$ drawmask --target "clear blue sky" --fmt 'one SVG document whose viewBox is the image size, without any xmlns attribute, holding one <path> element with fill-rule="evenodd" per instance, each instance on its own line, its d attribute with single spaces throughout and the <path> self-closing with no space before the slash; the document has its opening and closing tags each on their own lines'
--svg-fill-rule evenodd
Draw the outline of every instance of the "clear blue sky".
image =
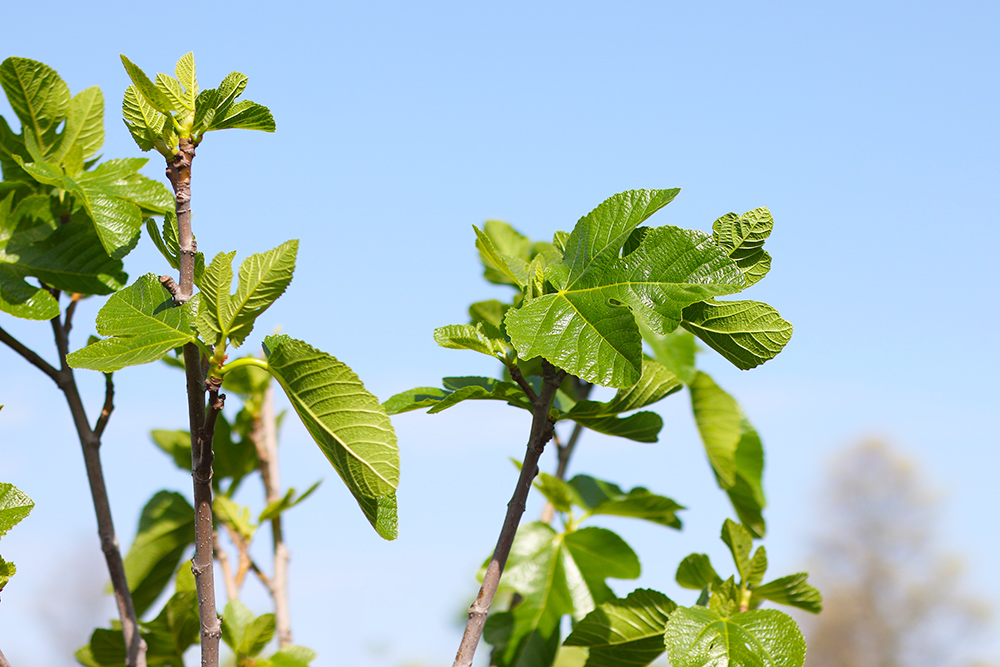
<svg viewBox="0 0 1000 667">
<path fill-rule="evenodd" d="M 771 565 L 777 574 L 799 570 L 808 546 L 815 488 L 832 451 L 870 435 L 882 435 L 921 461 L 945 494 L 942 546 L 963 554 L 979 590 L 998 590 L 996 510 L 1000 500 L 996 381 L 998 202 L 998 4 L 985 2 L 577 3 L 292 3 L 64 3 L 6 3 L 1 54 L 35 58 L 56 68 L 74 92 L 98 84 L 108 99 L 106 157 L 139 155 L 118 116 L 126 79 L 119 52 L 149 71 L 170 71 L 179 55 L 194 50 L 200 83 L 207 88 L 233 69 L 250 76 L 246 96 L 272 108 L 278 133 L 215 132 L 200 146 L 194 168 L 195 229 L 201 250 L 254 252 L 302 238 L 295 281 L 249 339 L 254 343 L 276 326 L 349 362 L 378 396 L 437 382 L 442 375 L 493 374 L 489 359 L 434 346 L 432 328 L 465 321 L 467 304 L 498 294 L 480 278 L 471 225 L 501 217 L 537 239 L 565 229 L 609 195 L 630 188 L 682 187 L 682 194 L 652 221 L 706 230 L 720 214 L 768 205 L 775 216 L 772 271 L 750 297 L 771 303 L 796 326 L 794 338 L 779 358 L 748 374 L 703 355 L 718 382 L 738 396 L 766 442 Z M 395 419 L 402 455 L 401 538 L 390 545 L 374 535 L 303 428 L 289 423 L 283 431 L 284 482 L 300 489 L 325 476 L 319 493 L 289 516 L 295 639 L 321 652 L 318 665 L 394 667 L 408 658 L 446 665 L 457 647 L 456 617 L 475 590 L 474 571 L 492 547 L 515 476 L 507 457 L 521 457 L 527 423 L 500 404 L 464 406 L 440 415 L 408 414 Z M 4 539 L 2 554 L 20 567 L 0 606 L 0 646 L 16 666 L 58 664 L 31 643 L 45 640 L 28 602 L 82 545 L 99 549 L 79 451 L 60 396 L 46 378 L 1 348 L 0 480 L 15 482 L 38 502 L 33 515 Z M 631 486 L 643 484 L 689 506 L 684 533 L 611 522 L 643 557 L 643 585 L 674 593 L 672 572 L 683 555 L 712 546 L 727 508 L 700 451 L 684 396 L 663 403 L 666 426 L 659 445 L 641 445 L 588 436 L 572 468 Z M 160 487 L 189 491 L 189 480 L 147 441 L 149 428 L 183 428 L 185 415 L 181 376 L 158 365 L 118 373 L 118 399 L 104 451 L 119 538 L 129 544 L 143 502 Z M 145 240 L 126 262 L 131 276 L 166 270 Z M 51 359 L 46 326 L 2 323 Z M 83 343 L 97 303 L 81 311 L 74 340 Z M 251 590 L 249 601 L 262 613 L 266 600 Z M 145 173 L 162 178 L 158 154 Z M 614 583 L 623 595 L 634 583 Z"/>
</svg>

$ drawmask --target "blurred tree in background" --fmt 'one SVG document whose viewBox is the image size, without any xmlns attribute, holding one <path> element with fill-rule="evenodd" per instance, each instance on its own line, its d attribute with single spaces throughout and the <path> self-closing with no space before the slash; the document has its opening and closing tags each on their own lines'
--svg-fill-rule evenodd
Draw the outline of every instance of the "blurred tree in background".
<svg viewBox="0 0 1000 667">
<path fill-rule="evenodd" d="M 806 667 L 940 667 L 982 665 L 971 660 L 967 649 L 984 634 L 990 611 L 986 602 L 965 592 L 961 559 L 942 548 L 936 527 L 941 500 L 912 461 L 881 441 L 869 441 L 845 450 L 831 464 L 814 524 L 822 528 L 814 543 L 810 571 L 824 597 L 824 610 L 816 619 L 804 619 L 808 645 Z"/>
</svg>

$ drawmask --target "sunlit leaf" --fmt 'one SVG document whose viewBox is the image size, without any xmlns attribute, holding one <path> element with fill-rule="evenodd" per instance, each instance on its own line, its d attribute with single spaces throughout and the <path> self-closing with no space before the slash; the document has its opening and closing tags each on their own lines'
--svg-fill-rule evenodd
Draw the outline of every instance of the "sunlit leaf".
<svg viewBox="0 0 1000 667">
<path fill-rule="evenodd" d="M 351 369 L 333 357 L 287 335 L 272 335 L 264 339 L 264 349 L 271 372 L 281 385 L 305 426 L 354 496 L 359 499 L 379 499 L 394 493 L 399 481 L 399 457 L 395 434 L 385 410 L 375 397 L 367 391 Z"/>
<path fill-rule="evenodd" d="M 172 298 L 154 274 L 147 274 L 128 287 L 112 295 L 98 313 L 96 327 L 99 334 L 108 337 L 68 355 L 67 360 L 72 367 L 111 372 L 132 365 L 147 363 L 160 359 L 169 351 L 195 340 L 191 324 L 199 299 L 195 298 L 178 308 L 174 307 Z"/>
<path fill-rule="evenodd" d="M 762 600 L 768 600 L 778 603 L 797 607 L 813 613 L 819 613 L 822 609 L 822 596 L 819 591 L 807 582 L 807 573 L 798 573 L 777 579 L 756 588 L 752 591 L 751 605 L 755 606 Z"/>
<path fill-rule="evenodd" d="M 756 667 L 803 667 L 806 647 L 799 629 L 791 618 L 775 610 L 752 610 L 724 618 L 704 607 L 679 607 L 671 615 L 665 631 L 665 642 L 671 667 L 715 667 L 725 665 Z"/>
<path fill-rule="evenodd" d="M 740 369 L 749 370 L 775 357 L 789 341 L 793 330 L 792 325 L 781 317 L 775 309 L 766 304 L 753 301 L 737 301 L 727 302 L 708 300 L 687 306 L 683 312 L 683 326 Z"/>
<path fill-rule="evenodd" d="M 0 64 L 0 83 L 6 94 L 11 107 L 21 122 L 23 134 L 32 138 L 40 150 L 43 157 L 48 157 L 55 148 L 57 140 L 57 129 L 66 117 L 71 101 L 70 89 L 54 70 L 39 62 L 23 58 L 9 57 Z"/>
</svg>

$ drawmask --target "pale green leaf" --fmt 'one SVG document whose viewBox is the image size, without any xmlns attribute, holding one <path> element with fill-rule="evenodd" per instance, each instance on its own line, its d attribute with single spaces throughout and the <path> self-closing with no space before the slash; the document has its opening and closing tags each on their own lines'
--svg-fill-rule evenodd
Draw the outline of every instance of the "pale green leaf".
<svg viewBox="0 0 1000 667">
<path fill-rule="evenodd" d="M 508 348 L 505 340 L 501 337 L 491 337 L 482 324 L 473 325 L 451 325 L 435 329 L 434 336 L 435 340 L 440 346 L 451 349 L 466 349 L 478 352 L 502 360 Z M 493 331 L 494 336 L 499 332 Z"/>
<path fill-rule="evenodd" d="M 250 542 L 257 530 L 257 525 L 252 523 L 249 508 L 238 504 L 225 495 L 216 495 L 213 499 L 213 511 L 217 519 L 240 535 L 245 542 Z"/>
<path fill-rule="evenodd" d="M 16 572 L 16 567 L 14 563 L 0 558 L 0 591 L 2 591 L 9 581 L 11 577 L 13 577 Z"/>
<path fill-rule="evenodd" d="M 789 341 L 792 335 L 792 325 L 781 317 L 775 309 L 766 304 L 753 301 L 742 301 L 724 302 L 710 300 L 690 305 L 683 310 L 683 326 L 739 368 L 745 370 L 753 368 L 775 357 Z"/>
<path fill-rule="evenodd" d="M 763 207 L 746 212 L 741 216 L 731 213 L 721 217 L 713 224 L 713 237 L 718 245 L 724 249 L 743 271 L 749 285 L 756 283 L 769 271 L 771 258 L 762 248 L 773 228 L 773 217 L 767 208 Z"/>
<path fill-rule="evenodd" d="M 171 102 L 157 87 L 141 69 L 133 63 L 126 56 L 120 55 L 122 62 L 129 76 L 142 98 L 155 109 L 164 114 L 169 114 L 178 109 Z"/>
<path fill-rule="evenodd" d="M 762 581 L 767 569 L 768 564 L 765 546 L 759 546 L 755 552 L 750 563 L 750 570 L 745 583 L 751 587 L 758 587 Z"/>
<path fill-rule="evenodd" d="M 123 115 L 124 121 L 133 138 L 141 150 L 146 151 L 153 149 L 157 141 L 161 136 L 167 120 L 166 116 L 150 105 L 135 86 L 129 86 L 126 90 L 123 102 Z"/>
<path fill-rule="evenodd" d="M 399 479 L 399 459 L 396 437 L 386 411 L 374 396 L 368 392 L 351 369 L 333 357 L 287 335 L 272 335 L 264 339 L 264 348 L 271 374 L 278 380 L 305 426 L 355 497 L 380 498 L 395 492 Z"/>
<path fill-rule="evenodd" d="M 29 514 L 34 506 L 33 501 L 25 494 L 12 484 L 8 483 L 0 483 L 0 536 L 2 536 Z"/>
<path fill-rule="evenodd" d="M 295 506 L 303 501 L 311 495 L 322 482 L 317 481 L 298 497 L 294 488 L 290 488 L 285 496 L 268 504 L 259 516 L 258 521 L 262 523 L 275 518 L 285 511 Z"/>
<path fill-rule="evenodd" d="M 238 347 L 252 330 L 255 319 L 263 312 L 284 292 L 293 276 L 298 240 L 292 240 L 264 253 L 252 254 L 241 263 L 239 274 L 239 284 L 234 295 L 229 294 L 232 277 L 231 263 L 235 253 L 219 253 L 205 272 L 201 286 L 204 297 L 197 321 L 198 330 L 208 345 L 215 345 L 220 339 L 227 338 Z"/>
<path fill-rule="evenodd" d="M 32 137 L 44 157 L 48 157 L 55 148 L 58 140 L 56 130 L 66 117 L 71 101 L 70 89 L 54 70 L 39 62 L 23 58 L 9 57 L 0 64 L 0 82 L 15 113 L 21 122 L 23 135 Z"/>
<path fill-rule="evenodd" d="M 573 504 L 583 507 L 583 502 L 579 497 L 575 489 L 563 480 L 541 471 L 532 485 L 541 492 L 558 512 L 569 512 Z"/>
<path fill-rule="evenodd" d="M 756 606 L 762 599 L 803 609 L 812 613 L 819 613 L 822 609 L 822 597 L 819 591 L 807 583 L 807 573 L 798 573 L 777 579 L 752 590 L 751 605 Z"/>
<path fill-rule="evenodd" d="M 473 225 L 477 237 L 476 246 L 485 267 L 487 280 L 500 284 L 509 284 L 524 288 L 528 281 L 528 261 L 519 257 L 503 254 L 497 247 L 490 235 Z"/>
<path fill-rule="evenodd" d="M 189 97 L 186 93 L 178 80 L 171 76 L 159 72 L 156 76 L 154 85 L 161 94 L 169 101 L 171 108 L 178 111 L 185 110 L 194 111 L 194 100 L 193 96 Z"/>
<path fill-rule="evenodd" d="M 207 130 L 237 129 L 244 129 L 274 132 L 276 127 L 272 114 L 268 108 L 260 104 L 247 100 L 243 100 L 230 105 L 223 114 L 217 110 L 211 125 Z"/>
<path fill-rule="evenodd" d="M 21 136 L 13 133 L 3 116 L 0 116 L 0 166 L 5 181 L 4 186 L 13 186 L 15 181 L 30 181 L 31 177 L 23 169 L 20 165 L 26 161 L 31 161 L 30 155 Z M 0 191 L 0 196 L 6 196 L 6 192 Z"/>
<path fill-rule="evenodd" d="M 201 91 L 197 97 L 194 124 L 194 131 L 203 132 L 209 129 L 216 116 L 225 114 L 234 101 L 245 89 L 248 80 L 246 76 L 238 72 L 232 72 L 227 75 L 216 89 L 209 89 Z"/>
<path fill-rule="evenodd" d="M 799 629 L 791 618 L 775 610 L 752 610 L 724 618 L 704 607 L 678 608 L 671 615 L 665 631 L 665 642 L 671 667 L 720 667 L 726 665 L 734 667 L 803 667 L 806 647 Z"/>
<path fill-rule="evenodd" d="M 294 645 L 290 645 L 284 647 L 268 658 L 269 666 L 264 664 L 264 667 L 308 667 L 308 664 L 317 657 L 317 653 L 305 647 Z M 261 664 L 259 660 L 257 664 Z"/>
<path fill-rule="evenodd" d="M 656 591 L 638 588 L 625 598 L 604 602 L 577 624 L 565 642 L 565 646 L 581 646 L 590 648 L 586 667 L 609 667 L 640 666 L 649 664 L 665 651 L 663 636 L 670 615 L 677 607 L 667 596 Z"/>
<path fill-rule="evenodd" d="M 59 146 L 52 156 L 52 161 L 59 163 L 74 147 L 78 149 L 80 158 L 85 160 L 94 156 L 103 144 L 105 135 L 104 130 L 104 99 L 99 87 L 90 87 L 75 95 L 71 100 L 66 118 L 66 122 Z"/>
<path fill-rule="evenodd" d="M 195 542 L 194 508 L 180 493 L 161 491 L 153 496 L 143 508 L 136 537 L 124 559 L 125 569 L 137 615 L 141 617 L 152 606 L 172 578 L 188 547 Z"/>
<path fill-rule="evenodd" d="M 747 419 L 738 403 L 706 374 L 698 371 L 689 387 L 694 415 L 704 446 L 718 483 L 726 492 L 742 523 L 757 537 L 762 537 L 767 529 L 761 512 L 766 505 L 762 484 L 764 461 L 763 448 L 759 436 Z"/>
<path fill-rule="evenodd" d="M 96 323 L 98 334 L 111 337 L 99 341 L 68 355 L 67 359 L 71 367 L 111 372 L 127 366 L 146 363 L 158 360 L 171 350 L 196 340 L 191 325 L 200 298 L 196 297 L 179 308 L 174 307 L 172 298 L 154 274 L 147 274 L 130 286 L 112 295 L 99 312 Z"/>
<path fill-rule="evenodd" d="M 189 109 L 194 109 L 194 103 L 199 91 L 197 82 L 193 52 L 189 52 L 181 57 L 176 64 L 175 69 L 175 74 L 180 83 L 190 96 L 190 104 Z"/>
<path fill-rule="evenodd" d="M 695 359 L 697 348 L 694 335 L 687 331 L 680 328 L 666 335 L 657 334 L 648 328 L 640 326 L 643 338 L 649 345 L 657 362 L 663 365 L 675 375 L 683 384 L 689 384 L 693 381 L 695 372 Z"/>
</svg>

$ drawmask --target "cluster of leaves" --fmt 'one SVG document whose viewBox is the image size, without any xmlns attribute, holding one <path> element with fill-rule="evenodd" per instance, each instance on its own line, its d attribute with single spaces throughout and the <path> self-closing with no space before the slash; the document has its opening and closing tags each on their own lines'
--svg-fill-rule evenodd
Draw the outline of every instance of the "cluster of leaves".
<svg viewBox="0 0 1000 667">
<path fill-rule="evenodd" d="M 120 259 L 136 245 L 144 219 L 151 215 L 161 215 L 172 208 L 173 200 L 165 186 L 138 173 L 146 159 L 120 159 L 101 162 L 97 153 L 104 141 L 103 98 L 99 89 L 93 86 L 71 97 L 69 88 L 53 69 L 37 61 L 11 57 L 0 63 L 0 83 L 21 125 L 18 135 L 0 115 L 0 167 L 4 173 L 0 189 L 0 310 L 17 317 L 39 320 L 54 318 L 59 312 L 58 302 L 49 289 L 84 295 L 107 295 L 121 288 L 127 280 Z M 36 278 L 42 285 L 28 283 L 26 278 Z"/>
<path fill-rule="evenodd" d="M 753 537 L 743 526 L 727 519 L 722 528 L 721 538 L 731 552 L 739 578 L 734 575 L 725 580 L 718 575 L 705 554 L 691 554 L 682 561 L 677 571 L 676 580 L 682 587 L 702 590 L 697 603 L 689 607 L 679 606 L 663 594 L 653 590 L 638 589 L 623 599 L 615 599 L 600 605 L 575 625 L 564 645 L 588 648 L 587 667 L 612 667 L 623 664 L 647 665 L 665 652 L 671 665 L 678 667 L 697 667 L 720 664 L 777 665 L 803 665 L 805 656 L 805 642 L 793 619 L 776 609 L 757 609 L 764 599 L 817 613 L 821 610 L 821 597 L 818 591 L 807 583 L 805 573 L 793 574 L 762 584 L 767 568 L 767 554 L 762 545 L 751 556 Z"/>
<path fill-rule="evenodd" d="M 242 346 L 260 316 L 284 293 L 294 273 L 298 242 L 293 239 L 267 252 L 249 255 L 239 266 L 237 288 L 232 292 L 234 251 L 219 253 L 207 265 L 201 253 L 196 255 L 194 281 L 200 292 L 179 305 L 160 278 L 150 272 L 124 288 L 124 277 L 98 314 L 96 326 L 101 338 L 66 356 L 70 366 L 112 373 L 129 366 L 167 359 L 184 366 L 170 354 L 192 343 L 209 362 L 209 376 L 243 398 L 243 408 L 232 423 L 220 414 L 215 425 L 214 514 L 244 555 L 259 526 L 303 500 L 315 487 L 298 496 L 294 489 L 259 512 L 255 523 L 249 508 L 238 505 L 232 498 L 241 481 L 259 467 L 250 433 L 263 390 L 272 377 L 277 380 L 313 438 L 336 470 L 379 535 L 389 540 L 397 536 L 395 491 L 399 474 L 398 447 L 387 413 L 349 367 L 328 354 L 284 334 L 264 338 L 265 360 L 246 357 L 227 363 L 229 349 Z M 144 508 L 137 537 L 124 562 L 138 616 L 144 615 L 173 579 L 175 591 L 156 618 L 141 623 L 149 664 L 182 664 L 183 651 L 198 640 L 197 602 L 181 561 L 195 540 L 194 510 L 188 500 L 175 492 L 158 491 Z M 215 89 L 199 90 L 191 53 L 178 60 L 174 77 L 159 73 L 153 81 L 123 55 L 122 60 L 133 83 L 126 92 L 123 107 L 126 125 L 142 151 L 155 148 L 170 161 L 184 140 L 198 145 L 207 131 L 234 128 L 274 131 L 273 117 L 265 107 L 250 101 L 236 101 L 246 86 L 246 76 L 234 71 Z M 313 659 L 311 650 L 288 646 L 265 660 L 257 656 L 274 633 L 274 616 L 253 617 L 242 605 L 230 604 L 223 617 L 224 639 L 234 650 L 240 663 L 298 667 Z M 124 658 L 124 643 L 119 629 L 98 629 L 77 657 L 86 665 L 118 665 Z M 175 269 L 180 265 L 180 231 L 176 215 L 167 208 L 161 228 L 149 219 L 145 228 L 168 264 Z M 190 433 L 157 431 L 153 439 L 183 470 L 191 469 Z"/>
<path fill-rule="evenodd" d="M 540 521 L 527 524 L 519 528 L 500 586 L 519 596 L 519 601 L 511 610 L 492 614 L 484 631 L 484 638 L 494 646 L 493 663 L 500 667 L 522 664 L 552 664 L 560 645 L 560 625 L 565 615 L 578 622 L 600 605 L 617 598 L 606 582 L 607 578 L 636 579 L 641 571 L 638 556 L 620 536 L 605 528 L 581 525 L 592 516 L 607 515 L 637 518 L 676 529 L 682 527 L 676 512 L 684 508 L 672 500 L 641 487 L 625 492 L 615 484 L 579 474 L 568 482 L 542 472 L 534 486 L 553 504 L 561 520 L 562 531 Z"/>
<path fill-rule="evenodd" d="M 434 339 L 443 347 L 472 350 L 495 358 L 503 364 L 503 377 L 445 377 L 442 387 L 419 387 L 394 396 L 384 403 L 391 414 L 423 408 L 435 413 L 467 400 L 499 400 L 530 412 L 532 404 L 516 374 L 538 393 L 542 359 L 568 372 L 549 408 L 549 422 L 573 421 L 579 427 L 640 442 L 656 442 L 663 423 L 659 415 L 644 409 L 686 387 L 704 447 L 718 485 L 726 492 L 742 525 L 728 522 L 723 535 L 738 536 L 740 584 L 721 581 L 704 557 L 686 559 L 677 576 L 704 589 L 699 605 L 680 612 L 669 634 L 666 623 L 679 608 L 661 593 L 640 590 L 619 601 L 605 582 L 607 577 L 634 578 L 640 574 L 637 556 L 618 535 L 603 528 L 578 528 L 583 518 L 602 513 L 636 517 L 680 529 L 677 502 L 638 487 L 627 494 L 611 483 L 580 474 L 568 482 L 541 472 L 535 486 L 562 517 L 563 532 L 542 521 L 520 527 L 500 586 L 516 593 L 514 607 L 491 615 L 483 635 L 494 646 L 493 661 L 500 666 L 553 664 L 560 646 L 560 621 L 568 615 L 576 627 L 564 645 L 590 648 L 589 666 L 649 663 L 671 645 L 671 664 L 711 664 L 685 651 L 682 628 L 706 627 L 718 621 L 754 624 L 779 612 L 754 610 L 762 599 L 778 600 L 790 584 L 785 579 L 760 587 L 763 571 L 745 572 L 742 547 L 765 534 L 762 443 L 737 402 L 695 365 L 698 339 L 742 370 L 752 368 L 776 356 L 790 339 L 792 327 L 769 305 L 752 301 L 720 301 L 716 298 L 744 290 L 766 276 L 771 258 L 762 248 L 774 225 L 767 208 L 719 217 L 710 234 L 668 226 L 652 228 L 642 224 L 677 195 L 677 189 L 623 192 L 610 198 L 578 222 L 572 233 L 556 232 L 551 242 L 533 242 L 505 222 L 493 220 L 474 230 L 487 281 L 516 288 L 511 302 L 493 300 L 472 304 L 469 324 L 437 328 Z M 793 621 L 782 615 L 778 644 L 722 645 L 707 637 L 717 656 L 738 659 L 748 649 L 765 662 L 769 651 L 785 651 L 791 664 L 801 664 L 800 637 Z M 590 384 L 616 387 L 618 392 L 608 401 L 588 400 Z M 694 580 L 688 571 L 695 561 L 704 566 L 700 572 L 711 581 Z M 763 547 L 753 561 L 766 567 Z M 603 635 L 598 627 L 605 616 L 609 619 Z M 583 509 L 583 517 L 574 517 L 573 508 Z M 771 620 L 760 626 L 772 632 Z"/>
<path fill-rule="evenodd" d="M 133 83 L 126 91 L 123 103 L 124 121 L 137 145 L 144 151 L 155 149 L 169 160 L 176 153 L 180 137 L 190 137 L 196 146 L 208 131 L 227 129 L 249 129 L 273 132 L 276 126 L 270 111 L 264 106 L 248 100 L 236 101 L 247 86 L 248 78 L 240 72 L 233 72 L 226 76 L 217 88 L 200 91 L 197 80 L 193 52 L 180 57 L 175 68 L 175 77 L 159 72 L 153 81 L 142 70 L 122 54 L 121 59 Z"/>
<path fill-rule="evenodd" d="M 228 346 L 239 347 L 252 330 L 256 320 L 285 290 L 293 277 L 298 241 L 289 241 L 269 251 L 248 256 L 239 266 L 239 282 L 235 293 L 231 293 L 234 252 L 218 254 L 194 275 L 200 292 L 179 308 L 174 306 L 173 297 L 154 274 L 148 274 L 112 296 L 98 314 L 97 329 L 104 338 L 68 356 L 71 366 L 108 372 L 161 359 L 172 350 L 194 342 L 211 361 L 210 375 L 222 379 L 241 363 L 225 364 Z M 330 355 L 284 334 L 264 338 L 265 361 L 252 361 L 272 375 L 281 385 L 305 425 L 381 536 L 390 540 L 396 537 L 395 491 L 399 475 L 398 450 L 392 426 L 382 406 L 347 366 Z M 274 127 L 269 111 L 254 102 L 234 102 L 246 86 L 246 76 L 232 72 L 217 89 L 198 91 L 192 55 L 181 57 L 176 67 L 177 79 L 160 73 L 154 83 L 126 58 L 122 59 L 134 84 L 127 90 L 124 107 L 126 120 L 140 148 L 174 151 L 178 135 L 199 142 L 206 131 L 236 127 L 272 131 Z M 174 216 L 165 217 L 161 234 L 153 225 L 147 226 L 156 245 L 172 267 L 179 265 L 178 226 Z M 144 110 L 142 124 L 128 113 L 134 105 Z"/>
<path fill-rule="evenodd" d="M 29 497 L 10 483 L 0 483 L 0 538 L 4 535 L 14 526 L 26 517 L 35 505 Z M 16 573 L 16 568 L 13 562 L 6 561 L 0 556 L 0 592 L 5 587 L 9 580 Z"/>
</svg>

